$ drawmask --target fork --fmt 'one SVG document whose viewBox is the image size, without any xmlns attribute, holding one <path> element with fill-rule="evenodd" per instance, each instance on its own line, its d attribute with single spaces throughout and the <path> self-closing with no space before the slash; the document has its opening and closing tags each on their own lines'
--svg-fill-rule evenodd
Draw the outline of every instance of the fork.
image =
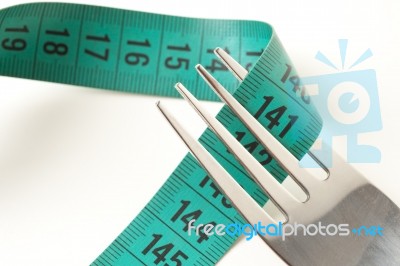
<svg viewBox="0 0 400 266">
<path fill-rule="evenodd" d="M 307 196 L 305 200 L 299 200 L 277 181 L 229 132 L 219 121 L 208 113 L 194 96 L 179 82 L 175 86 L 179 93 L 187 100 L 208 126 L 226 146 L 284 216 L 283 224 L 294 226 L 301 224 L 306 226 L 298 226 L 297 236 L 290 236 L 284 239 L 267 234 L 259 235 L 269 247 L 273 249 L 287 264 L 295 265 L 400 265 L 400 209 L 386 196 L 355 169 L 347 163 L 334 151 L 332 159 L 335 165 L 328 169 L 323 160 L 310 153 L 311 158 L 328 174 L 324 180 L 318 179 L 300 165 L 298 160 L 277 140 L 210 74 L 199 64 L 195 68 L 218 96 L 236 115 L 288 174 L 300 187 Z M 249 195 L 199 142 L 190 136 L 164 105 L 159 102 L 156 105 L 187 146 L 198 161 L 247 222 L 254 225 L 261 221 L 265 224 L 279 224 L 276 220 L 254 201 Z M 353 228 L 380 228 L 384 231 L 374 236 L 372 231 L 361 234 L 349 230 L 348 234 L 323 235 L 317 234 L 312 236 L 306 232 L 306 227 L 311 224 L 337 225 L 346 224 Z M 248 72 L 222 49 L 218 48 L 214 52 L 239 80 L 243 80 Z"/>
</svg>

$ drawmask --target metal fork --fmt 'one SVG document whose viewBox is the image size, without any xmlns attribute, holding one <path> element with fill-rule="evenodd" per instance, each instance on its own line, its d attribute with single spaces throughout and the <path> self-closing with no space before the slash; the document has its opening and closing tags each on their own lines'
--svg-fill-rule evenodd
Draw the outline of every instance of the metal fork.
<svg viewBox="0 0 400 266">
<path fill-rule="evenodd" d="M 307 228 L 299 226 L 296 236 L 290 236 L 285 239 L 267 234 L 259 236 L 287 263 L 293 265 L 400 265 L 400 209 L 386 196 L 337 154 L 333 154 L 334 168 L 327 169 L 323 161 L 313 156 L 314 160 L 327 171 L 328 177 L 320 181 L 299 165 L 299 161 L 276 139 L 199 64 L 195 68 L 216 93 L 231 109 L 243 123 L 303 190 L 308 195 L 304 202 L 297 199 L 287 190 L 227 131 L 221 123 L 207 112 L 193 95 L 180 83 L 176 84 L 176 89 L 192 106 L 207 124 L 235 156 L 283 214 L 285 218 L 284 224 L 295 226 L 301 224 L 307 226 L 311 224 L 330 225 L 348 224 L 350 228 L 382 228 L 381 234 L 372 235 L 373 230 L 360 235 L 350 230 L 347 235 L 307 235 Z M 278 224 L 273 218 L 249 196 L 246 192 L 197 140 L 191 137 L 163 105 L 157 102 L 158 108 L 176 131 L 202 166 L 249 224 L 256 224 L 260 221 L 264 224 Z M 243 80 L 248 72 L 222 49 L 216 48 L 215 53 L 239 80 Z"/>
</svg>

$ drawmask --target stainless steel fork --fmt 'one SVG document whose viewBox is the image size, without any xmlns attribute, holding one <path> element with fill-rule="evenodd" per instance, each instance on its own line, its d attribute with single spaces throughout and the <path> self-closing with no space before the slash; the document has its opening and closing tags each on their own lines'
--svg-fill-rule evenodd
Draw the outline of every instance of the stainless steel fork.
<svg viewBox="0 0 400 266">
<path fill-rule="evenodd" d="M 328 178 L 320 181 L 299 165 L 299 161 L 276 139 L 199 64 L 195 68 L 216 93 L 231 109 L 243 123 L 303 190 L 308 197 L 304 202 L 299 200 L 283 187 L 224 127 L 220 122 L 204 110 L 200 103 L 182 84 L 178 83 L 176 88 L 228 148 L 284 215 L 285 219 L 284 224 L 295 226 L 301 224 L 307 226 L 311 224 L 334 225 L 346 224 L 353 228 L 380 228 L 380 232 L 374 236 L 366 234 L 358 234 L 351 231 L 341 234 L 327 235 L 317 234 L 311 236 L 306 227 L 298 226 L 297 234 L 284 239 L 266 234 L 260 237 L 286 262 L 291 265 L 400 265 L 400 210 L 393 202 L 337 154 L 333 154 L 334 168 L 327 169 L 323 161 L 313 157 L 319 165 L 327 171 Z M 256 224 L 260 221 L 265 224 L 278 224 L 275 220 L 257 204 L 199 142 L 192 138 L 162 104 L 158 103 L 157 106 L 188 147 L 192 153 L 249 224 Z M 243 80 L 248 72 L 220 48 L 214 51 L 239 80 Z"/>
</svg>

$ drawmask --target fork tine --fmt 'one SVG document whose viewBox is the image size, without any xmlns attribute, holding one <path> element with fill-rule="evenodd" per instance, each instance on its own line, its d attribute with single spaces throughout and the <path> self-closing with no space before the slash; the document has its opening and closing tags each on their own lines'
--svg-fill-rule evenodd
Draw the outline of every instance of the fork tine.
<svg viewBox="0 0 400 266">
<path fill-rule="evenodd" d="M 314 178 L 303 168 L 299 165 L 299 161 L 254 118 L 228 91 L 211 75 L 207 71 L 202 65 L 196 65 L 196 68 L 199 73 L 210 86 L 223 102 L 225 102 L 238 117 L 261 143 L 296 182 L 303 189 L 307 196 L 306 202 L 309 197 L 309 190 L 313 188 L 318 181 Z"/>
<path fill-rule="evenodd" d="M 214 52 L 222 61 L 227 68 L 242 82 L 248 73 L 248 71 L 243 67 L 226 52 L 226 51 L 219 47 L 217 47 L 214 51 Z"/>
<path fill-rule="evenodd" d="M 228 198 L 242 216 L 251 224 L 256 224 L 260 221 L 270 224 L 271 223 L 276 223 L 249 195 L 230 175 L 213 157 L 201 144 L 188 134 L 186 130 L 181 125 L 161 103 L 157 101 L 157 106 L 166 119 L 184 142 L 194 156 L 213 179 L 214 181 L 221 190 Z"/>
<path fill-rule="evenodd" d="M 222 62 L 234 75 L 239 81 L 243 81 L 248 73 L 248 70 L 246 69 L 241 65 L 229 54 L 226 51 L 219 47 L 217 47 L 214 51 L 215 54 Z M 321 160 L 314 155 L 311 151 L 308 151 L 309 156 L 327 173 L 329 172 L 329 171 Z"/>
<path fill-rule="evenodd" d="M 217 56 L 223 63 L 234 75 L 239 81 L 243 81 L 246 76 L 249 72 L 233 58 L 229 55 L 226 51 L 219 47 L 217 47 L 214 51 L 214 52 Z M 327 179 L 329 171 L 323 162 L 318 158 L 310 151 L 306 152 L 321 168 L 321 170 L 323 170 L 325 174 L 325 178 L 323 179 Z"/>
<path fill-rule="evenodd" d="M 288 219 L 287 212 L 300 204 L 300 202 L 295 198 L 282 186 L 279 183 L 233 136 L 218 120 L 211 115 L 201 106 L 199 102 L 181 83 L 177 83 L 176 87 L 179 92 L 193 107 L 196 111 L 214 132 L 218 137 L 228 148 L 250 175 L 261 187 L 278 208 L 285 216 L 287 222 Z"/>
</svg>

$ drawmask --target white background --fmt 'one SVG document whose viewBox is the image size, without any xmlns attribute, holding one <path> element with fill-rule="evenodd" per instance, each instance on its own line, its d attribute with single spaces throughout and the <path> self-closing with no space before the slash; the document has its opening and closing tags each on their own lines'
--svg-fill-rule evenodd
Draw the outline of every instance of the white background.
<svg viewBox="0 0 400 266">
<path fill-rule="evenodd" d="M 127 225 L 147 203 L 177 165 L 187 151 L 157 111 L 154 104 L 159 97 L 145 97 L 42 82 L 0 77 L 0 265 L 89 265 Z M 200 17 L 262 20 L 273 25 L 301 75 L 305 76 L 331 73 L 335 73 L 313 58 L 319 49 L 336 63 L 340 62 L 337 40 L 341 38 L 349 39 L 349 60 L 353 60 L 369 47 L 375 55 L 360 65 L 358 69 L 376 69 L 384 130 L 360 136 L 363 142 L 379 147 L 382 153 L 382 161 L 378 164 L 360 164 L 354 165 L 400 206 L 399 155 L 398 116 L 400 112 L 399 97 L 399 54 L 400 41 L 399 30 L 400 20 L 398 14 L 400 6 L 398 1 L 257 1 L 253 0 L 241 1 L 202 1 L 154 0 L 110 1 L 77 0 L 69 2 L 93 4 L 166 14 Z M 284 265 L 258 238 L 249 242 L 241 241 L 222 259 L 219 265 Z M 181 100 L 163 99 L 165 103 L 179 110 L 188 110 Z M 191 122 L 191 131 L 198 135 L 203 127 L 202 123 Z M 29 1 L 15 1 L 1 0 L 0 8 Z M 188 112 L 180 112 L 178 117 L 193 121 Z M 343 148 L 345 144 L 345 138 L 338 138 L 334 144 Z M 221 104 L 209 103 L 210 108 L 216 113 Z"/>
</svg>

